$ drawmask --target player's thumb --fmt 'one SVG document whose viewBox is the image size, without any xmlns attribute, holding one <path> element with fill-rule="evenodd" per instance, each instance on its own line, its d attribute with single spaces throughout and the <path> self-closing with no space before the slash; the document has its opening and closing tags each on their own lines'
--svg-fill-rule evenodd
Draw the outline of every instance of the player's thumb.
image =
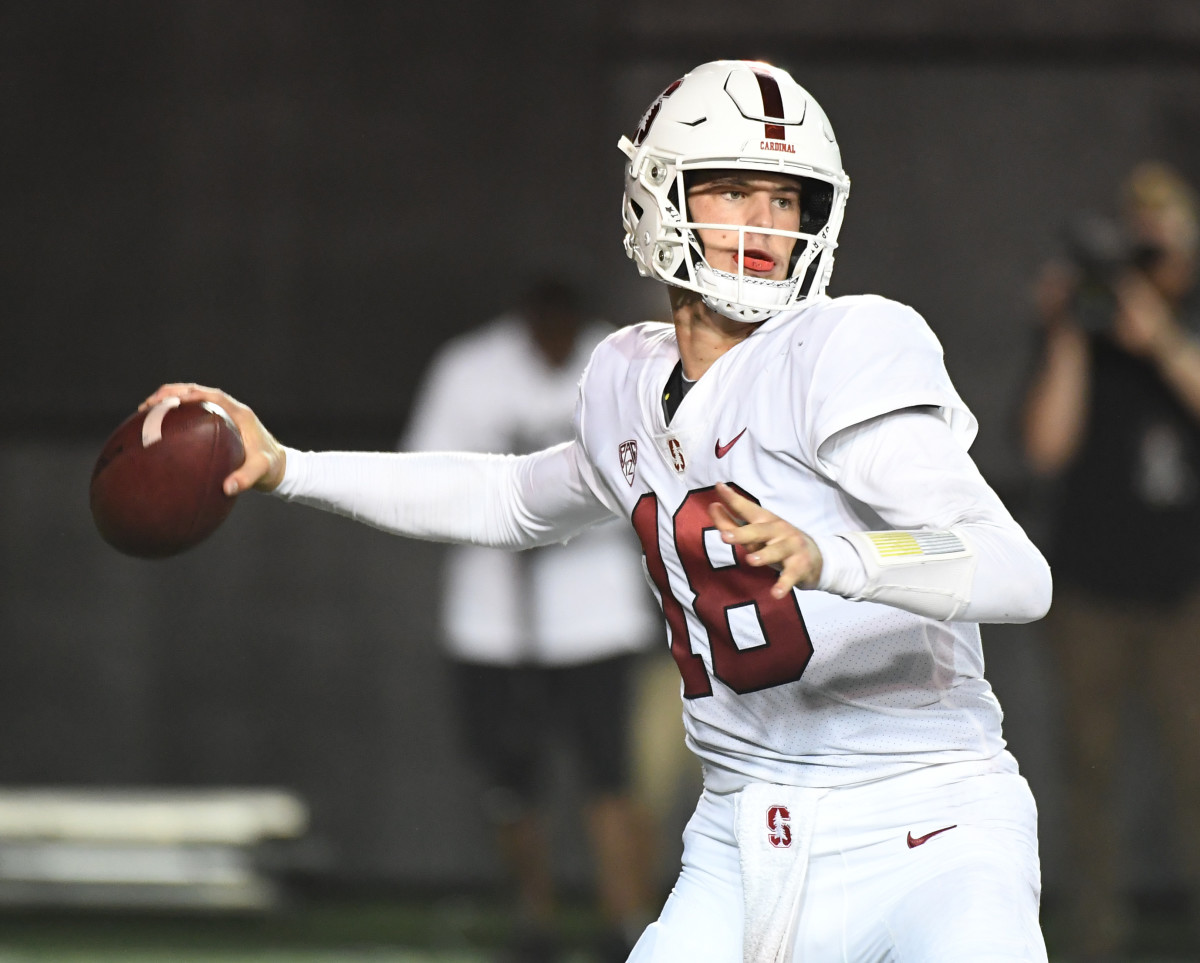
<svg viewBox="0 0 1200 963">
<path fill-rule="evenodd" d="M 282 480 L 283 474 L 285 454 L 280 446 L 273 446 L 279 450 L 263 453 L 248 454 L 242 466 L 225 478 L 224 487 L 225 494 L 231 497 L 253 488 L 268 492 L 274 490 Z"/>
<path fill-rule="evenodd" d="M 224 493 L 230 497 L 235 496 L 253 485 L 253 476 L 247 472 L 244 467 L 229 475 L 224 481 L 223 486 Z"/>
</svg>

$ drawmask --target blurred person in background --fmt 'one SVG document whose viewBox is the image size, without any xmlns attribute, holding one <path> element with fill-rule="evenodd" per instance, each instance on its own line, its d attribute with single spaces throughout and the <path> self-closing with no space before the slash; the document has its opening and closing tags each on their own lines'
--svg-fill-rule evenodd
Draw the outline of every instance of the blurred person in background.
<svg viewBox="0 0 1200 963">
<path fill-rule="evenodd" d="M 1127 941 L 1132 916 L 1119 879 L 1121 833 L 1115 805 L 1123 710 L 1132 691 L 1143 690 L 1157 714 L 1169 753 L 1180 829 L 1178 848 L 1194 900 L 1200 875 L 1200 587 L 1200 304 L 1197 285 L 1197 198 L 1178 172 L 1161 163 L 1147 162 L 1135 167 L 1121 189 L 1119 226 L 1094 219 L 1080 221 L 1070 234 L 1071 262 L 1048 265 L 1035 291 L 1044 334 L 1039 366 L 1026 395 L 1022 426 L 1026 457 L 1035 475 L 1053 481 L 1053 567 L 1057 595 L 1047 623 L 1064 687 L 1069 820 L 1076 871 L 1073 881 L 1074 946 L 1087 960 L 1115 959 Z"/>
<path fill-rule="evenodd" d="M 658 635 L 647 586 L 639 573 L 637 545 L 623 526 L 607 523 L 568 543 L 515 553 L 469 545 L 450 547 L 444 581 L 443 631 L 464 746 L 485 783 L 483 814 L 495 831 L 502 859 L 515 884 L 518 920 L 509 959 L 523 963 L 556 958 L 553 848 L 537 804 L 551 745 L 562 742 L 570 751 L 587 799 L 579 821 L 590 837 L 600 906 L 607 930 L 597 948 L 603 960 L 623 960 L 654 913 L 645 817 L 631 796 L 630 722 L 639 654 Z M 568 282 L 551 276 L 530 285 L 519 307 L 444 345 L 428 372 L 401 449 L 527 454 L 569 439 L 580 374 L 595 347 L 613 329 L 584 317 L 579 292 Z"/>
</svg>

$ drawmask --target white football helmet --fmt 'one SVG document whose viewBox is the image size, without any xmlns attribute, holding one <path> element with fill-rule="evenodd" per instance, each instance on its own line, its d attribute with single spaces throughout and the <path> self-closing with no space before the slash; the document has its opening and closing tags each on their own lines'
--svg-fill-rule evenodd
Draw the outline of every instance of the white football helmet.
<svg viewBox="0 0 1200 963">
<path fill-rule="evenodd" d="M 763 63 L 740 61 L 717 61 L 701 65 L 666 88 L 646 111 L 632 140 L 623 136 L 618 145 L 628 158 L 623 201 L 626 252 L 642 274 L 699 293 L 710 308 L 730 318 L 747 322 L 760 322 L 810 297 L 822 294 L 828 284 L 849 187 L 832 129 L 821 107 L 785 70 Z M 738 169 L 790 174 L 801 179 L 801 231 L 795 232 L 732 225 L 698 224 L 691 219 L 686 204 L 686 180 L 689 170 Z M 783 281 L 746 276 L 741 256 L 746 233 L 782 234 L 796 239 L 788 275 Z M 739 269 L 734 275 L 707 264 L 697 227 L 739 232 Z"/>
</svg>

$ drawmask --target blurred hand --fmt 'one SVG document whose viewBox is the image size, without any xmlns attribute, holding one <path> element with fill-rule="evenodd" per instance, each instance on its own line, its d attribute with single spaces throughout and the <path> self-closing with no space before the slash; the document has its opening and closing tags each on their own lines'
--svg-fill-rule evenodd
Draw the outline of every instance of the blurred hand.
<svg viewBox="0 0 1200 963">
<path fill-rule="evenodd" d="M 251 409 L 220 390 L 189 383 L 163 384 L 139 406 L 138 410 L 143 411 L 171 397 L 179 398 L 181 402 L 210 402 L 219 406 L 229 414 L 240 432 L 245 451 L 245 459 L 242 465 L 225 479 L 223 487 L 226 494 L 231 496 L 254 487 L 265 492 L 276 488 L 282 480 L 286 462 L 285 450 L 266 429 Z"/>
<path fill-rule="evenodd" d="M 807 534 L 751 500 L 741 495 L 727 484 L 718 484 L 715 489 L 722 502 L 710 504 L 710 514 L 726 543 L 743 547 L 748 551 L 747 562 L 753 566 L 770 566 L 781 572 L 771 591 L 774 598 L 783 598 L 795 587 L 814 588 L 819 580 L 823 562 L 821 554 L 815 543 Z"/>
<path fill-rule="evenodd" d="M 1034 283 L 1032 292 L 1034 305 L 1039 318 L 1045 323 L 1058 324 L 1075 322 L 1071 312 L 1071 303 L 1079 286 L 1078 272 L 1071 266 L 1060 261 L 1051 261 L 1045 265 Z"/>
<path fill-rule="evenodd" d="M 1176 348 L 1183 336 L 1183 332 L 1175 318 L 1170 306 L 1155 286 L 1140 271 L 1128 271 L 1115 286 L 1118 307 L 1112 329 L 1113 338 L 1121 348 L 1134 355 L 1160 360 Z"/>
</svg>

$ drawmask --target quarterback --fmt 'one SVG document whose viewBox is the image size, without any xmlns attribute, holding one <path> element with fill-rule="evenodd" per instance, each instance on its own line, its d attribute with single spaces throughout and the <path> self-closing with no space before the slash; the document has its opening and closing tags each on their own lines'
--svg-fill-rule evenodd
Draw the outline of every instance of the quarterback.
<svg viewBox="0 0 1200 963">
<path fill-rule="evenodd" d="M 614 514 L 629 520 L 642 544 L 646 572 L 663 609 L 670 652 L 679 666 L 687 742 L 704 764 L 705 788 L 687 828 L 682 872 L 662 912 L 631 951 L 634 963 L 717 963 L 1046 961 L 1038 919 L 1040 887 L 1035 805 L 1001 734 L 1001 710 L 984 676 L 979 622 L 1028 622 L 1046 613 L 1052 592 L 1048 566 L 968 457 L 977 424 L 947 376 L 939 343 L 917 311 L 879 296 L 826 296 L 849 187 L 831 125 L 814 99 L 781 69 L 761 63 L 722 61 L 702 65 L 668 87 L 650 106 L 632 138 L 625 138 L 624 246 L 641 273 L 668 284 L 673 324 L 645 323 L 620 330 L 596 348 L 581 381 L 573 441 L 530 455 L 302 452 L 282 447 L 247 408 L 220 391 L 180 384 L 162 386 L 144 405 L 175 397 L 216 402 L 229 410 L 244 434 L 247 460 L 225 483 L 229 492 L 255 487 L 404 535 L 518 549 L 560 541 Z"/>
</svg>

